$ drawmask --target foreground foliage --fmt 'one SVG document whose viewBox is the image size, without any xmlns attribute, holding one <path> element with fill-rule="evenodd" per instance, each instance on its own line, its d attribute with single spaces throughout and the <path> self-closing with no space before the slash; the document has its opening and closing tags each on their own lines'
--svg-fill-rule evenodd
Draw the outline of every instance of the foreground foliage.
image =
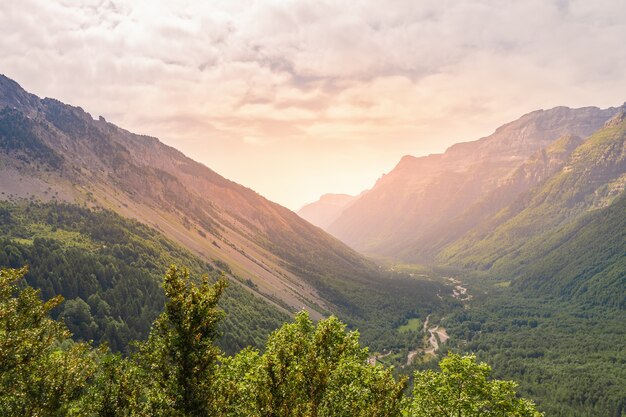
<svg viewBox="0 0 626 417">
<path fill-rule="evenodd" d="M 17 282 L 26 273 L 26 269 L 19 270 L 0 270 L 0 416 L 50 416 L 72 414 L 73 405 L 84 393 L 89 381 L 97 370 L 95 359 L 96 352 L 84 344 L 62 344 L 69 339 L 69 333 L 62 324 L 49 318 L 49 311 L 61 302 L 61 298 L 55 298 L 45 302 L 40 301 L 39 292 L 29 287 L 17 292 Z"/>
<path fill-rule="evenodd" d="M 171 267 L 165 276 L 164 287 L 167 300 L 165 310 L 154 323 L 148 340 L 137 344 L 138 349 L 130 356 L 124 357 L 71 340 L 70 334 L 62 323 L 49 318 L 49 312 L 61 302 L 60 296 L 44 303 L 37 291 L 20 282 L 27 269 L 12 269 L 0 271 L 0 416 L 257 416 L 261 417 L 316 416 L 353 416 L 372 417 L 453 415 L 458 416 L 539 416 L 531 402 L 515 397 L 515 383 L 489 380 L 489 366 L 475 363 L 475 358 L 452 355 L 441 362 L 442 372 L 417 372 L 413 398 L 404 397 L 407 379 L 395 379 L 391 368 L 367 365 L 368 349 L 360 347 L 358 332 L 346 332 L 346 326 L 333 316 L 314 325 L 306 312 L 297 313 L 293 323 L 285 324 L 269 336 L 264 354 L 253 348 L 247 348 L 232 356 L 223 355 L 214 343 L 219 334 L 218 324 L 224 313 L 216 306 L 226 286 L 223 279 L 212 285 L 206 277 L 197 285 L 190 279 L 187 270 Z"/>
<path fill-rule="evenodd" d="M 490 380 L 491 368 L 485 363 L 476 363 L 475 355 L 462 357 L 456 354 L 452 354 L 440 361 L 441 372 L 427 371 L 415 373 L 415 377 L 412 403 L 409 416 L 479 416 L 487 417 L 506 416 L 525 416 L 532 417 L 542 415 L 536 411 L 533 403 L 525 399 L 516 397 L 515 391 L 517 384 L 512 381 Z"/>
</svg>

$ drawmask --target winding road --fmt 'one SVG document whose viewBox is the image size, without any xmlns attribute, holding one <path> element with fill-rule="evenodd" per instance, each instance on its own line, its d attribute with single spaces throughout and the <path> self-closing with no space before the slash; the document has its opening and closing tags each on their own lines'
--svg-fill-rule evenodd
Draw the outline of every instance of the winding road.
<svg viewBox="0 0 626 417">
<path fill-rule="evenodd" d="M 445 328 L 444 328 L 439 324 L 433 327 L 429 327 L 430 314 L 428 315 L 424 323 L 423 331 L 426 335 L 427 331 L 429 335 L 427 346 L 425 348 L 409 351 L 406 363 L 407 366 L 412 364 L 416 356 L 420 351 L 428 355 L 435 355 L 439 348 L 440 343 L 445 344 L 449 338 Z M 453 287 L 452 293 L 452 297 L 460 301 L 465 302 L 470 301 L 472 297 L 468 292 L 466 287 L 463 286 L 461 281 L 451 277 L 445 278 L 450 282 Z"/>
</svg>

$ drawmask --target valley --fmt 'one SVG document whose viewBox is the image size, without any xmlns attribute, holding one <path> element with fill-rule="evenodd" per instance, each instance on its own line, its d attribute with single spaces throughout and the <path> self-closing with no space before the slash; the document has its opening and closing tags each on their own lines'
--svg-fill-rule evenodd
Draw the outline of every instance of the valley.
<svg viewBox="0 0 626 417">
<path fill-rule="evenodd" d="M 360 363 L 380 364 L 398 377 L 436 369 L 439 360 L 457 352 L 471 354 L 493 366 L 494 376 L 518 381 L 521 394 L 535 400 L 540 410 L 556 417 L 610 415 L 626 408 L 620 393 L 626 386 L 623 343 L 626 300 L 626 108 L 557 108 L 529 113 L 477 141 L 453 145 L 445 153 L 421 157 L 406 156 L 371 188 L 358 195 L 328 195 L 302 209 L 299 215 L 224 177 L 152 137 L 134 134 L 76 107 L 28 93 L 12 80 L 0 75 L 0 267 L 29 267 L 23 278 L 47 299 L 62 296 L 67 301 L 49 313 L 68 327 L 76 342 L 89 341 L 125 355 L 131 354 L 132 341 L 147 339 L 166 301 L 160 290 L 162 273 L 172 264 L 186 267 L 194 278 L 207 274 L 208 283 L 229 282 L 219 305 L 226 311 L 214 342 L 227 354 L 245 353 L 248 346 L 262 352 L 274 331 L 302 310 L 316 323 L 334 315 L 360 334 L 360 342 L 370 350 Z"/>
<path fill-rule="evenodd" d="M 519 381 L 522 394 L 533 398 L 547 415 L 564 416 L 577 415 L 590 417 L 618 413 L 624 408 L 623 396 L 617 393 L 626 388 L 626 376 L 622 371 L 626 359 L 624 355 L 626 291 L 626 217 L 625 198 L 621 178 L 624 174 L 624 118 L 619 114 L 572 152 L 571 161 L 537 187 L 520 195 L 514 203 L 467 235 L 468 262 L 455 262 L 462 256 L 458 246 L 443 252 L 452 254 L 454 262 L 444 262 L 445 256 L 440 256 L 438 265 L 411 267 L 405 263 L 393 267 L 415 276 L 436 276 L 451 287 L 452 294 L 463 305 L 445 316 L 445 328 L 448 335 L 444 351 L 475 352 L 481 358 L 490 362 L 498 376 Z M 437 341 L 435 326 L 429 323 L 421 332 L 422 341 L 416 344 L 420 349 L 408 351 L 415 368 L 427 370 L 429 361 L 415 362 L 426 348 L 434 349 L 430 343 L 423 348 L 426 338 Z M 494 225 L 523 210 L 529 210 L 506 226 L 506 232 L 494 232 Z M 535 204 L 543 204 L 542 210 L 530 209 Z M 575 185 L 563 186 L 561 181 L 572 181 Z M 515 239 L 526 244 L 509 245 Z M 407 366 L 407 361 L 397 362 L 398 366 Z"/>
<path fill-rule="evenodd" d="M 427 339 L 427 346 L 421 349 L 413 350 L 409 351 L 406 360 L 406 366 L 412 365 L 416 356 L 420 353 L 434 356 L 438 352 L 440 343 L 445 344 L 449 338 L 449 337 L 445 329 L 440 324 L 433 327 L 429 327 L 429 320 L 430 316 L 428 316 L 424 322 L 424 325 L 422 331 L 424 334 L 429 335 Z"/>
<path fill-rule="evenodd" d="M 1 0 L 0 5 L 0 257 L 0 417 L 626 417 L 626 1 L 505 1 L 255 1 Z"/>
<path fill-rule="evenodd" d="M 441 348 L 447 343 L 449 336 L 444 326 L 446 319 L 463 308 L 469 308 L 468 302 L 473 298 L 460 280 L 450 277 L 438 276 L 431 272 L 426 275 L 424 266 L 404 264 L 400 266 L 390 266 L 391 270 L 401 269 L 413 277 L 418 275 L 422 278 L 441 282 L 447 284 L 447 291 L 436 295 L 440 299 L 455 299 L 463 302 L 454 308 L 437 310 L 423 318 L 411 318 L 396 328 L 400 334 L 411 334 L 413 338 L 412 346 L 409 342 L 406 348 L 396 349 L 385 348 L 378 354 L 371 355 L 368 362 L 373 363 L 379 362 L 396 366 L 402 369 L 407 368 L 414 369 L 413 365 L 417 358 L 424 364 L 437 359 Z M 437 321 L 433 322 L 431 317 L 437 315 Z"/>
</svg>

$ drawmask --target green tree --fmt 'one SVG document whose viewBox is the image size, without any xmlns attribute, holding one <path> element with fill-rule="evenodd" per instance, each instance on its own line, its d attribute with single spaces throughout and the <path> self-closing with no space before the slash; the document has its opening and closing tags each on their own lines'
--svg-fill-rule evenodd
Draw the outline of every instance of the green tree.
<svg viewBox="0 0 626 417">
<path fill-rule="evenodd" d="M 313 323 L 306 312 L 297 313 L 293 323 L 285 324 L 270 336 L 263 354 L 252 348 L 247 348 L 232 356 L 222 356 L 214 343 L 218 335 L 217 326 L 223 315 L 217 304 L 226 284 L 222 279 L 212 285 L 206 276 L 199 283 L 191 282 L 187 270 L 172 266 L 165 276 L 164 287 L 167 300 L 164 311 L 154 324 L 148 341 L 139 344 L 139 352 L 127 358 L 69 340 L 70 334 L 61 322 L 49 318 L 50 310 L 62 302 L 60 297 L 43 303 L 37 290 L 19 284 L 27 269 L 0 271 L 0 416 L 140 417 L 157 416 L 191 417 L 202 416 L 237 417 L 409 417 L 453 416 L 458 417 L 541 417 L 532 402 L 516 397 L 516 383 L 491 379 L 489 365 L 476 362 L 476 357 L 451 354 L 440 362 L 441 372 L 427 371 L 416 373 L 412 399 L 403 399 L 406 379 L 395 380 L 392 368 L 367 365 L 368 350 L 360 347 L 358 331 L 347 332 L 345 324 L 333 317 Z M 89 306 L 81 300 L 69 307 L 73 317 L 90 318 Z M 90 300 L 95 305 L 99 304 L 95 298 Z"/>
<path fill-rule="evenodd" d="M 258 403 L 258 415 L 278 417 L 303 416 L 399 416 L 402 394 L 406 380 L 396 381 L 389 370 L 367 365 L 368 350 L 359 347 L 359 332 L 346 332 L 346 325 L 333 316 L 320 322 L 315 326 L 305 311 L 297 314 L 294 323 L 286 324 L 270 336 L 265 353 L 261 361 L 261 388 Z"/>
<path fill-rule="evenodd" d="M 218 384 L 216 384 L 214 393 L 215 405 L 214 415 L 221 417 L 236 417 L 240 416 L 255 417 L 260 416 L 263 405 L 261 398 L 266 389 L 263 368 L 263 360 L 258 351 L 252 348 L 246 348 L 233 356 L 221 356 L 217 374 Z"/>
<path fill-rule="evenodd" d="M 413 398 L 408 405 L 404 415 L 408 417 L 479 417 L 538 417 L 542 416 L 531 401 L 517 397 L 515 390 L 517 386 L 515 382 L 490 379 L 491 367 L 485 363 L 477 363 L 474 355 L 462 356 L 455 354 L 451 354 L 440 361 L 441 372 L 430 371 L 416 372 L 414 381 Z"/>
<path fill-rule="evenodd" d="M 406 386 L 406 380 L 402 378 L 399 382 L 394 379 L 392 368 L 386 368 L 380 365 L 371 366 L 353 358 L 342 362 L 332 375 L 329 386 L 320 406 L 320 416 L 333 417 L 385 417 L 400 416 L 404 390 Z"/>
<path fill-rule="evenodd" d="M 70 334 L 63 324 L 49 318 L 49 312 L 63 300 L 60 296 L 45 302 L 41 300 L 39 292 L 30 287 L 19 289 L 19 281 L 26 275 L 27 269 L 0 269 L 0 416 L 58 416 L 76 413 L 79 400 L 83 396 L 96 369 L 95 354 L 87 344 L 76 344 L 69 339 Z"/>
<path fill-rule="evenodd" d="M 149 416 L 145 402 L 147 376 L 135 362 L 118 354 L 106 354 L 101 357 L 98 366 L 98 371 L 88 393 L 83 398 L 80 405 L 81 412 L 79 416 L 102 417 L 112 417 Z"/>
<path fill-rule="evenodd" d="M 222 279 L 211 285 L 207 276 L 202 277 L 201 282 L 197 284 L 191 281 L 187 270 L 171 266 L 165 276 L 164 288 L 167 299 L 164 312 L 155 322 L 148 341 L 141 348 L 141 362 L 147 369 L 149 379 L 153 382 L 149 397 L 151 413 L 172 416 L 206 416 L 212 414 L 214 389 L 216 384 L 215 375 L 219 350 L 214 343 L 218 336 L 217 325 L 224 315 L 217 305 L 218 301 L 226 286 L 226 281 Z"/>
</svg>

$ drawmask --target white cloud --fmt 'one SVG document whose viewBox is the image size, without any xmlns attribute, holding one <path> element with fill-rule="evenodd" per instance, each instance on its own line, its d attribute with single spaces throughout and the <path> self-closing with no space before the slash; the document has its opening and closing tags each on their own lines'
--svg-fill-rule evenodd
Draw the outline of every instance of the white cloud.
<svg viewBox="0 0 626 417">
<path fill-rule="evenodd" d="M 304 156 L 325 161 L 329 143 L 335 144 L 334 152 L 348 152 L 360 142 L 368 165 L 343 163 L 317 167 L 332 179 L 338 176 L 365 178 L 353 187 L 372 180 L 403 154 L 440 151 L 454 141 L 472 139 L 523 113 L 539 107 L 621 104 L 626 90 L 626 47 L 626 3 L 620 0 L 530 0 L 522 2 L 451 0 L 334 1 L 270 0 L 173 1 L 169 0 L 3 0 L 0 10 L 0 70 L 34 92 L 75 104 L 132 130 L 153 134 L 184 150 L 194 150 L 194 156 L 223 173 L 293 207 L 303 202 L 305 193 L 273 190 L 276 177 L 258 175 L 252 168 L 263 158 L 281 154 L 284 161 Z M 310 188 L 310 197 L 328 191 L 359 191 Z M 292 177 L 304 183 L 312 172 L 303 172 Z M 198 142 L 208 143 L 213 152 L 201 153 Z M 372 162 L 365 152 L 380 156 L 380 163 Z M 278 165 L 291 170 L 289 163 L 272 159 Z"/>
</svg>

